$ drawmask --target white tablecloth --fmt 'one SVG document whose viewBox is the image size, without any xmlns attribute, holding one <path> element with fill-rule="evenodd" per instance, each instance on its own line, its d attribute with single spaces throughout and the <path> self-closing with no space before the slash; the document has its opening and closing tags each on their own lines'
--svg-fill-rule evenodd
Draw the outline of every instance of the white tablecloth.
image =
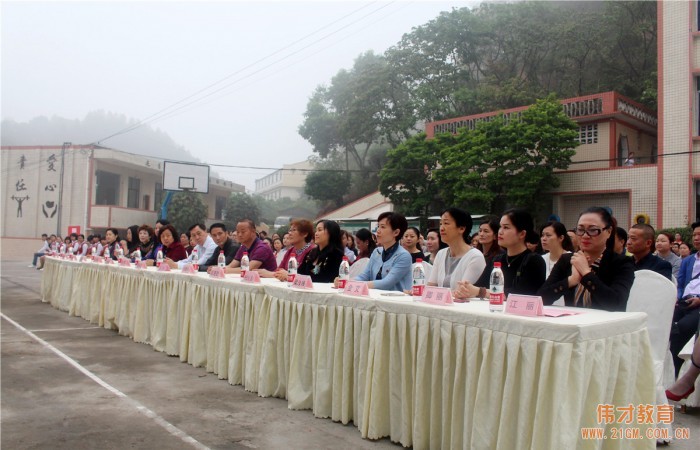
<svg viewBox="0 0 700 450">
<path fill-rule="evenodd" d="M 257 285 L 242 283 L 237 276 L 215 281 L 205 274 L 189 275 L 175 271 L 167 273 L 91 263 L 78 263 L 47 258 L 42 280 L 43 300 L 62 310 L 123 334 L 213 373 L 258 395 L 286 398 L 291 409 L 312 409 L 315 415 L 346 423 L 353 421 L 364 437 L 373 439 L 389 436 L 393 441 L 417 448 L 654 448 L 655 440 L 581 440 L 581 427 L 607 427 L 596 422 L 599 403 L 620 406 L 653 404 L 655 399 L 653 366 L 644 313 L 611 313 L 589 309 L 578 315 L 555 318 L 530 318 L 490 313 L 486 301 L 438 307 L 412 302 L 410 297 L 393 297 L 371 290 L 371 299 L 343 296 L 327 285 L 317 285 L 313 291 L 294 290 L 271 278 Z M 632 423 L 640 429 L 643 436 L 648 424 Z"/>
</svg>

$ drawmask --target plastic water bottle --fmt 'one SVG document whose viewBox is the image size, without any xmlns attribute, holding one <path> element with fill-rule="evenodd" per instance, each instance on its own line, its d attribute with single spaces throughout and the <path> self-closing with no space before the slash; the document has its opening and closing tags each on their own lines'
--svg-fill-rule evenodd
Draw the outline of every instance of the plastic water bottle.
<svg viewBox="0 0 700 450">
<path fill-rule="evenodd" d="M 223 268 L 221 269 L 225 268 L 226 264 L 224 252 L 225 251 L 221 250 L 218 257 L 217 262 L 218 267 Z"/>
<path fill-rule="evenodd" d="M 412 270 L 412 294 L 415 300 L 419 300 L 422 296 L 426 281 L 425 270 L 423 266 L 423 261 L 419 257 L 413 265 Z"/>
<path fill-rule="evenodd" d="M 287 277 L 287 281 L 288 287 L 292 285 L 296 276 L 298 267 L 298 263 L 294 255 L 291 255 L 288 261 L 287 270 L 288 275 Z M 292 249 L 288 251 L 293 251 Z"/>
<path fill-rule="evenodd" d="M 61 244 L 59 251 L 59 255 L 62 257 L 64 257 L 65 256 L 66 248 L 65 244 Z"/>
<path fill-rule="evenodd" d="M 157 267 L 161 267 L 160 266 L 163 262 L 164 258 L 163 257 L 163 253 L 161 249 L 159 249 L 157 253 L 156 259 L 156 263 Z"/>
<path fill-rule="evenodd" d="M 489 301 L 489 310 L 492 312 L 502 312 L 504 308 L 504 301 L 505 297 L 504 290 L 504 275 L 501 269 L 501 262 L 494 262 L 494 268 L 491 274 L 490 278 Z"/>
<path fill-rule="evenodd" d="M 244 277 L 247 272 L 249 269 L 249 260 L 248 253 L 244 252 L 240 262 L 241 270 L 241 277 Z"/>
<path fill-rule="evenodd" d="M 119 260 L 124 257 L 124 253 L 123 248 L 119 245 L 117 244 L 115 252 L 116 254 L 117 260 Z"/>
<path fill-rule="evenodd" d="M 137 265 L 140 261 L 141 263 L 142 256 L 140 250 L 141 249 L 136 249 L 133 254 L 134 260 L 134 261 Z"/>
<path fill-rule="evenodd" d="M 110 253 L 109 246 L 106 246 L 104 251 L 104 255 L 105 261 L 107 261 L 112 258 L 111 257 Z"/>
<path fill-rule="evenodd" d="M 343 256 L 343 258 L 339 267 L 339 276 L 338 289 L 345 289 L 347 283 L 349 279 L 350 267 L 349 260 L 347 256 Z"/>
<path fill-rule="evenodd" d="M 195 271 L 198 270 L 198 260 L 199 262 L 198 251 L 196 247 L 194 248 L 193 248 L 191 256 L 191 263 Z"/>
</svg>

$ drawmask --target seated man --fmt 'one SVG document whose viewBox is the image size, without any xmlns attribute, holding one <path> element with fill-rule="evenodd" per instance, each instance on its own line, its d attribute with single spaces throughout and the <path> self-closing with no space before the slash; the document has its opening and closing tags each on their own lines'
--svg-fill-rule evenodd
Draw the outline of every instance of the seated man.
<svg viewBox="0 0 700 450">
<path fill-rule="evenodd" d="M 410 253 L 400 245 L 400 240 L 408 227 L 407 219 L 402 214 L 391 212 L 385 212 L 378 217 L 378 227 L 376 232 L 378 248 L 371 254 L 370 259 L 364 270 L 355 279 L 359 281 L 368 281 L 368 287 L 383 290 L 406 291 L 412 289 L 412 259 Z"/>
<path fill-rule="evenodd" d="M 52 235 L 53 240 L 52 238 L 51 242 L 46 234 L 42 234 L 42 239 L 43 243 L 41 248 L 33 255 L 33 261 L 28 267 L 32 268 L 36 267 L 38 258 L 42 256 L 50 250 L 51 243 L 55 242 L 55 237 L 56 236 Z"/>
<path fill-rule="evenodd" d="M 164 261 L 172 268 L 177 268 L 182 269 L 183 266 L 195 262 L 200 265 L 205 264 L 209 258 L 213 255 L 218 246 L 207 232 L 204 224 L 195 224 L 190 227 L 189 230 L 191 238 L 196 245 L 197 255 L 197 261 L 193 261 L 194 251 L 186 258 L 176 262 L 168 258 Z"/>
<path fill-rule="evenodd" d="M 672 264 L 653 254 L 652 251 L 655 245 L 655 232 L 654 228 L 647 224 L 636 224 L 629 230 L 627 245 L 627 250 L 632 254 L 635 267 L 635 271 L 644 269 L 653 271 L 662 275 L 672 281 Z"/>
<path fill-rule="evenodd" d="M 697 330 L 700 316 L 700 252 L 682 259 L 681 267 L 678 273 L 677 283 L 678 287 L 678 299 L 674 313 L 670 339 L 670 349 L 673 356 L 676 373 L 676 377 L 684 361 L 678 355 L 685 345 Z M 692 238 L 693 245 L 696 249 L 700 250 L 700 222 L 696 222 L 691 225 L 693 231 Z"/>
<path fill-rule="evenodd" d="M 232 262 L 226 268 L 226 273 L 236 273 L 240 274 L 241 270 L 240 264 L 244 252 L 247 252 L 250 263 L 249 270 L 264 269 L 270 271 L 275 271 L 277 267 L 275 256 L 271 248 L 263 243 L 257 236 L 255 224 L 252 220 L 247 219 L 239 222 L 236 228 L 238 241 L 241 245 Z"/>
<path fill-rule="evenodd" d="M 217 247 L 208 260 L 203 264 L 199 264 L 199 271 L 208 271 L 208 267 L 213 267 L 218 265 L 218 259 L 221 251 L 224 253 L 225 261 L 225 265 L 230 264 L 233 260 L 240 246 L 240 245 L 234 243 L 228 236 L 225 224 L 221 223 L 215 223 L 210 226 L 209 233 L 214 242 L 216 243 Z"/>
</svg>

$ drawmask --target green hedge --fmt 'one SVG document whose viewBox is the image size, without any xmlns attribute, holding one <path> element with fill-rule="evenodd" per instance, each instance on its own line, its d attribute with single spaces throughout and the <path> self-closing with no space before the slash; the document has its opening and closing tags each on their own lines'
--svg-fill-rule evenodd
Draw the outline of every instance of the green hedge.
<svg viewBox="0 0 700 450">
<path fill-rule="evenodd" d="M 675 238 L 675 233 L 680 233 L 682 238 L 683 242 L 688 243 L 692 251 L 692 229 L 689 227 L 683 227 L 679 228 L 665 228 L 661 230 L 657 230 L 657 232 L 666 232 L 670 234 Z"/>
</svg>

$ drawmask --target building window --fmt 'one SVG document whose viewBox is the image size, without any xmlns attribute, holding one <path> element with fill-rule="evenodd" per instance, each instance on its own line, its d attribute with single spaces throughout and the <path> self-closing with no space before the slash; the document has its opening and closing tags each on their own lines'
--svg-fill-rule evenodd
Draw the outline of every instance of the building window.
<svg viewBox="0 0 700 450">
<path fill-rule="evenodd" d="M 154 200 L 154 210 L 158 210 L 162 205 L 163 197 L 163 187 L 162 183 L 157 182 L 155 183 Z"/>
<path fill-rule="evenodd" d="M 104 171 L 97 170 L 96 173 L 96 205 L 110 205 L 119 206 L 119 197 L 120 175 Z"/>
<path fill-rule="evenodd" d="M 150 210 L 150 196 L 148 195 L 144 195 L 143 198 L 143 209 L 146 210 Z"/>
<path fill-rule="evenodd" d="M 693 135 L 696 136 L 700 135 L 700 77 L 695 76 L 695 87 L 696 93 L 695 91 L 694 106 Z"/>
<path fill-rule="evenodd" d="M 128 182 L 127 205 L 128 208 L 139 208 L 140 186 L 140 179 L 137 178 L 129 177 Z"/>
<path fill-rule="evenodd" d="M 590 125 L 586 125 L 579 127 L 579 136 L 575 139 L 581 144 L 598 144 L 598 129 L 597 124 L 592 124 Z"/>
</svg>

